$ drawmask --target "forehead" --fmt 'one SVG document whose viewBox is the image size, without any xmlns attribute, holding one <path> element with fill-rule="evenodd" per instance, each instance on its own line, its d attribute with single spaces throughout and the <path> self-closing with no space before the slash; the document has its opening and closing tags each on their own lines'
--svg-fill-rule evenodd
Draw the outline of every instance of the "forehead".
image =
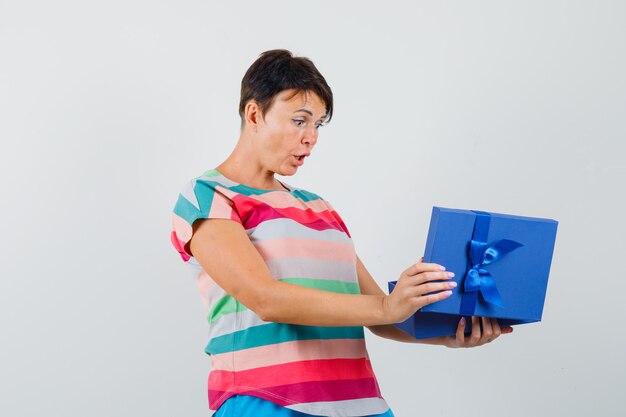
<svg viewBox="0 0 626 417">
<path fill-rule="evenodd" d="M 294 111 L 301 108 L 310 110 L 314 113 L 324 114 L 325 110 L 325 105 L 318 95 L 310 91 L 301 91 L 297 92 L 297 90 L 289 89 L 291 90 L 284 90 L 279 93 L 276 98 L 276 103 L 290 110 Z"/>
</svg>

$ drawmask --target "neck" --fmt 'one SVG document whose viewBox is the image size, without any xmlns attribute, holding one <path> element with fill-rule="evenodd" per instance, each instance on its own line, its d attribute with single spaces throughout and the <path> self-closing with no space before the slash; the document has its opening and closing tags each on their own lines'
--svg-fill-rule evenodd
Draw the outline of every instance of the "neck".
<svg viewBox="0 0 626 417">
<path fill-rule="evenodd" d="M 287 189 L 277 181 L 274 176 L 274 172 L 262 166 L 251 146 L 244 146 L 248 142 L 242 134 L 235 148 L 225 161 L 215 168 L 226 177 L 238 183 L 255 188 L 284 190 Z"/>
</svg>

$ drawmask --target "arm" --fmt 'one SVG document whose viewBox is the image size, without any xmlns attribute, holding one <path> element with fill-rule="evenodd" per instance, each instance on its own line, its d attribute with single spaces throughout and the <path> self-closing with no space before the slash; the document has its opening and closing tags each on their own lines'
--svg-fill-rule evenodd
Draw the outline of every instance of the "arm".
<svg viewBox="0 0 626 417">
<path fill-rule="evenodd" d="M 369 330 L 376 335 L 381 337 L 403 342 L 428 344 L 435 345 L 442 345 L 448 347 L 471 347 L 478 346 L 493 341 L 501 334 L 512 332 L 512 328 L 508 327 L 501 329 L 496 319 L 472 317 L 472 335 L 466 340 L 464 332 L 465 326 L 465 322 L 463 318 L 457 327 L 457 331 L 455 336 L 445 336 L 421 339 L 416 339 L 412 336 L 406 333 L 392 324 L 374 325 L 367 326 Z M 382 290 L 365 267 L 357 255 L 357 271 L 359 283 L 362 294 L 384 295 Z M 482 320 L 482 331 L 481 324 L 480 320 Z"/>
<path fill-rule="evenodd" d="M 382 294 L 342 294 L 324 291 L 274 280 L 263 259 L 249 239 L 241 224 L 227 219 L 205 219 L 194 222 L 194 229 L 189 248 L 194 257 L 219 286 L 257 314 L 262 320 L 294 324 L 323 326 L 382 325 L 404 320 L 422 306 L 450 296 L 444 289 L 450 288 L 447 283 L 424 283 L 433 280 L 442 280 L 444 272 L 434 272 L 437 268 L 431 264 L 415 264 L 400 277 L 400 290 L 389 296 Z M 421 294 L 439 291 L 425 296 Z"/>
</svg>

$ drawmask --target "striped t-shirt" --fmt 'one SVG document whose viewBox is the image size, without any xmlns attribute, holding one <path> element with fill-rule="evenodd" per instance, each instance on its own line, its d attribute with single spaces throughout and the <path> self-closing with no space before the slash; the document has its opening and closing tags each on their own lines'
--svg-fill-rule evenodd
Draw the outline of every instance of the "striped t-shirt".
<svg viewBox="0 0 626 417">
<path fill-rule="evenodd" d="M 202 299 L 206 306 L 209 325 L 209 341 L 204 351 L 213 359 L 208 381 L 209 409 L 216 410 L 230 397 L 237 393 L 259 397 L 293 410 L 315 415 L 334 416 L 363 416 L 384 413 L 389 408 L 382 396 L 367 353 L 362 326 L 307 326 L 262 321 L 258 316 L 218 286 L 191 255 L 185 246 L 191 238 L 193 221 L 203 218 L 231 219 L 243 225 L 249 238 L 264 260 L 274 279 L 295 284 L 333 292 L 355 294 L 360 293 L 356 268 L 356 254 L 350 234 L 343 221 L 328 201 L 311 192 L 282 183 L 290 190 L 260 190 L 229 180 L 213 168 L 188 182 L 182 189 L 173 212 L 171 240 L 185 262 L 193 268 Z"/>
</svg>

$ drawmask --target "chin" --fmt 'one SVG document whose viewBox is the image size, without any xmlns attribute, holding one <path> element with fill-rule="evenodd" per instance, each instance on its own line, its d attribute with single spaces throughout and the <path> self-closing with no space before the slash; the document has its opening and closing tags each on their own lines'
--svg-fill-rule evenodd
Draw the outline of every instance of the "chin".
<svg viewBox="0 0 626 417">
<path fill-rule="evenodd" d="M 291 167 L 284 169 L 278 169 L 280 170 L 275 173 L 282 176 L 290 176 L 295 175 L 298 171 L 298 167 L 293 166 L 295 167 Z"/>
</svg>

